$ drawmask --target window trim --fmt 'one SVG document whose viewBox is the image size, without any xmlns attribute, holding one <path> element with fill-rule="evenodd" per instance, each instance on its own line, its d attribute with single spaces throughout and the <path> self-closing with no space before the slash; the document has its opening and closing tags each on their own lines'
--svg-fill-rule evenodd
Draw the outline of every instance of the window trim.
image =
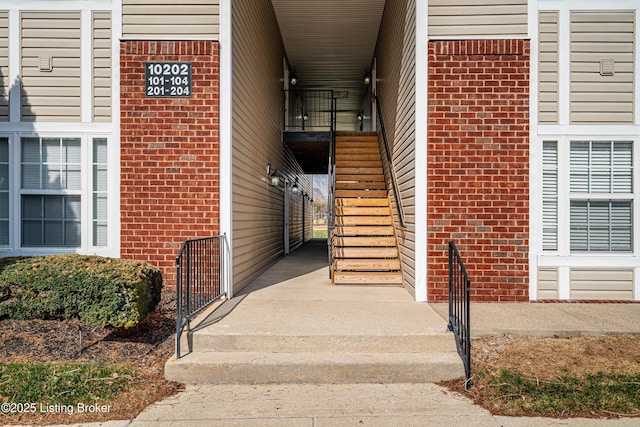
<svg viewBox="0 0 640 427">
<path fill-rule="evenodd" d="M 539 205 L 534 218 L 538 225 L 531 230 L 536 236 L 538 250 L 536 255 L 544 257 L 563 257 L 588 258 L 601 257 L 605 258 L 614 257 L 637 257 L 639 253 L 640 241 L 640 208 L 637 204 L 640 200 L 639 194 L 640 180 L 640 139 L 637 135 L 619 134 L 613 131 L 615 127 L 602 127 L 602 134 L 577 133 L 570 135 L 544 134 L 540 135 L 535 139 L 538 153 L 537 171 L 538 179 L 540 183 L 532 194 L 534 203 Z M 632 142 L 632 193 L 570 193 L 570 145 L 571 141 L 609 141 Z M 631 242 L 632 250 L 623 252 L 577 251 L 570 251 L 570 205 L 572 200 L 631 200 L 632 208 L 631 219 L 632 223 Z M 543 198 L 542 183 L 544 170 L 543 159 L 543 143 L 557 141 L 558 163 L 558 188 L 557 215 L 558 221 L 557 250 L 543 250 L 542 223 L 542 202 Z"/>
<path fill-rule="evenodd" d="M 43 255 L 61 253 L 88 253 L 106 256 L 118 257 L 120 252 L 119 226 L 117 212 L 119 189 L 119 180 L 115 175 L 119 169 L 117 162 L 119 158 L 115 134 L 101 125 L 92 131 L 93 126 L 84 131 L 64 130 L 62 126 L 47 126 L 42 131 L 38 124 L 27 129 L 0 132 L 0 137 L 9 139 L 9 176 L 10 180 L 9 201 L 9 245 L 0 246 L 0 256 L 25 255 Z M 50 138 L 79 138 L 81 142 L 81 190 L 22 189 L 21 174 L 21 161 L 22 139 L 27 137 Z M 77 195 L 81 197 L 81 243 L 79 247 L 53 246 L 22 246 L 22 195 Z M 109 202 L 107 209 L 107 246 L 93 246 L 93 206 L 92 199 L 93 178 L 92 145 L 95 138 L 107 139 L 107 167 L 106 192 Z"/>
</svg>

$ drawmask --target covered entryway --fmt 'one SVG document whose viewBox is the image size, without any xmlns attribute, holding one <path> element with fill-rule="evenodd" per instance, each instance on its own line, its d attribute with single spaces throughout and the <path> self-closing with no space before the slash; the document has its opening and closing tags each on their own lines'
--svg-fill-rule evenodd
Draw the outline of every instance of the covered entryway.
<svg viewBox="0 0 640 427">
<path fill-rule="evenodd" d="M 415 156 L 414 152 L 416 3 L 412 0 L 394 2 L 355 0 L 325 0 L 303 3 L 292 0 L 254 0 L 232 4 L 233 82 L 232 142 L 233 204 L 232 210 L 234 287 L 238 292 L 283 255 L 283 234 L 292 249 L 305 242 L 307 224 L 298 224 L 299 218 L 289 218 L 283 222 L 285 200 L 289 209 L 299 209 L 310 219 L 305 209 L 312 208 L 303 195 L 314 194 L 309 173 L 328 173 L 330 180 L 330 221 L 341 232 L 332 239 L 331 276 L 335 283 L 402 285 L 415 296 L 416 273 L 415 204 Z M 320 106 L 315 110 L 298 101 L 309 94 L 330 92 L 332 101 L 329 107 Z M 352 135 L 350 141 L 336 141 L 335 132 L 375 132 L 361 137 L 371 138 L 368 142 Z M 330 116 L 328 137 L 314 115 L 328 112 Z M 287 229 L 302 229 L 301 239 L 293 241 Z M 295 187 L 302 196 L 288 196 L 286 191 Z M 345 157 L 339 160 L 340 144 Z M 422 293 L 415 298 L 422 300 L 427 296 Z"/>
</svg>

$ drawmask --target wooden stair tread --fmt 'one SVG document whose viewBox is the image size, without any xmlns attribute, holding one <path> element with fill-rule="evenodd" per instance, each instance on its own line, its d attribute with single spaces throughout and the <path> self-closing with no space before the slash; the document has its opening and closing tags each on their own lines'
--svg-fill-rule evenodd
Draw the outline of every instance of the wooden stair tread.
<svg viewBox="0 0 640 427">
<path fill-rule="evenodd" d="M 344 174 L 336 175 L 336 183 L 345 182 L 378 182 L 385 183 L 384 175 L 380 173 L 381 174 L 371 174 L 367 175 L 355 174 Z"/>
<path fill-rule="evenodd" d="M 376 182 L 341 182 L 336 184 L 336 189 L 347 189 L 352 190 L 350 189 L 363 190 L 370 190 L 374 189 L 378 190 L 385 189 L 386 191 L 386 185 L 383 180 Z"/>
<path fill-rule="evenodd" d="M 336 189 L 335 194 L 337 198 L 379 198 L 387 196 L 387 191 L 377 189 L 360 191 L 362 190 L 351 190 L 347 189 L 343 190 L 339 189 Z"/>
<path fill-rule="evenodd" d="M 389 207 L 336 207 L 336 215 L 343 216 L 353 215 L 358 216 L 384 216 L 392 214 Z"/>
<path fill-rule="evenodd" d="M 366 259 L 381 259 L 385 258 L 390 259 L 398 258 L 398 252 L 396 247 L 369 247 L 365 248 L 357 247 L 338 247 L 334 249 L 334 258 L 337 259 L 345 258 Z"/>
<path fill-rule="evenodd" d="M 394 236 L 394 229 L 392 225 L 386 226 L 345 226 L 339 225 L 334 230 L 334 234 L 339 237 L 350 236 Z"/>
<path fill-rule="evenodd" d="M 353 207 L 359 206 L 366 207 L 374 207 L 372 206 L 381 207 L 386 207 L 390 206 L 388 198 L 384 197 L 385 198 L 342 198 L 336 199 L 336 206 L 338 207 L 342 206 Z"/>
<path fill-rule="evenodd" d="M 390 216 L 385 216 L 381 217 L 377 216 L 341 216 L 336 218 L 336 225 L 340 226 L 341 225 L 394 225 Z"/>
<path fill-rule="evenodd" d="M 402 274 L 399 272 L 334 272 L 334 284 L 353 285 L 402 285 L 403 281 Z"/>
<path fill-rule="evenodd" d="M 375 271 L 400 270 L 400 263 L 399 259 L 340 259 L 335 261 L 335 271 Z"/>
<path fill-rule="evenodd" d="M 396 245 L 396 241 L 394 236 L 383 237 L 375 236 L 377 237 L 365 236 L 354 236 L 352 237 L 334 237 L 334 247 L 394 247 L 394 249 Z"/>
</svg>

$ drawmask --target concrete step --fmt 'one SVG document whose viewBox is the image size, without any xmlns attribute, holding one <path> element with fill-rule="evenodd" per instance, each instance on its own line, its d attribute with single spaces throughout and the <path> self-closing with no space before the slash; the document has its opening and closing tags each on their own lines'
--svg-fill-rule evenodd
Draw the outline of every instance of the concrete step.
<svg viewBox="0 0 640 427">
<path fill-rule="evenodd" d="M 171 358 L 165 365 L 165 377 L 170 380 L 184 383 L 237 384 L 304 383 L 424 383 L 456 378 L 464 374 L 462 364 L 456 352 L 437 353 L 366 353 L 318 352 L 284 353 L 250 352 L 195 352 L 187 355 L 180 359 Z"/>
<path fill-rule="evenodd" d="M 298 335 L 254 334 L 250 333 L 238 335 L 207 333 L 206 329 L 192 334 L 191 338 L 194 351 L 203 352 L 259 352 L 282 353 L 340 352 L 349 353 L 373 353 L 377 352 L 388 353 L 398 352 L 407 353 L 443 353 L 456 351 L 455 341 L 452 334 L 444 332 L 444 327 L 442 333 L 435 333 L 396 335 L 385 334 L 377 335 Z M 188 348 L 185 340 L 183 348 Z"/>
</svg>

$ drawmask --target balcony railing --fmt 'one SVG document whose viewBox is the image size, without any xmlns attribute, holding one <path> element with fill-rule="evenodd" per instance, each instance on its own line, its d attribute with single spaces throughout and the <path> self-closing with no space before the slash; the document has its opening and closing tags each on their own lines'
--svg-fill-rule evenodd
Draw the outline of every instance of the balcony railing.
<svg viewBox="0 0 640 427">
<path fill-rule="evenodd" d="M 293 90 L 284 91 L 284 131 L 326 131 L 330 132 L 335 130 L 335 119 L 336 104 L 332 90 L 310 90 L 297 89 Z"/>
</svg>

